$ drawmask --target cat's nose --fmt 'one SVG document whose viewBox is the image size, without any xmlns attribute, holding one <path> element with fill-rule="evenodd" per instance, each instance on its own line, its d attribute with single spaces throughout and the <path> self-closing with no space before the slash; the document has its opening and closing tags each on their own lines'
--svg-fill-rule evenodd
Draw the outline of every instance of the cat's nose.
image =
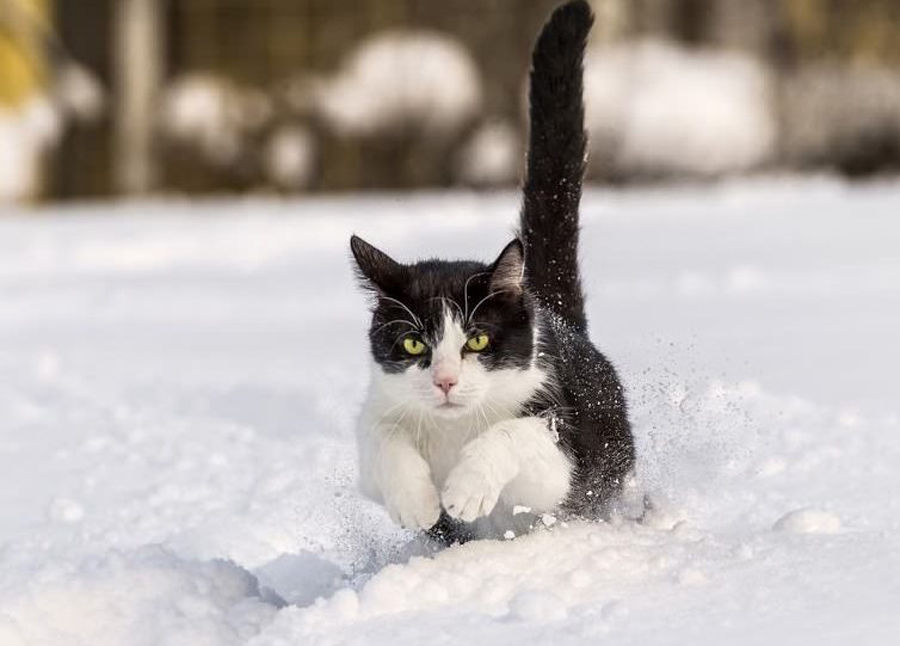
<svg viewBox="0 0 900 646">
<path fill-rule="evenodd" d="M 441 389 L 445 395 L 449 394 L 451 388 L 457 384 L 458 382 L 457 378 L 453 377 L 445 376 L 447 377 L 435 377 L 434 381 L 434 385 Z"/>
</svg>

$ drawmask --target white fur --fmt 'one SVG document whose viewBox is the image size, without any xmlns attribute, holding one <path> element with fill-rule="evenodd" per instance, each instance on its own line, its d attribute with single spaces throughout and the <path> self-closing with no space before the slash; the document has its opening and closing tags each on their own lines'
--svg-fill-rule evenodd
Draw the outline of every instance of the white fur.
<svg viewBox="0 0 900 646">
<path fill-rule="evenodd" d="M 368 396 L 358 426 L 362 491 L 385 505 L 392 518 L 404 527 L 427 529 L 438 519 L 441 504 L 451 516 L 468 521 L 490 514 L 500 500 L 506 508 L 521 504 L 539 512 L 552 510 L 567 495 L 572 467 L 547 428 L 546 420 L 534 417 L 516 418 L 516 411 L 547 381 L 547 374 L 535 366 L 486 371 L 475 354 L 461 352 L 466 340 L 465 330 L 448 307 L 439 338 L 426 339 L 433 349 L 431 366 L 426 370 L 415 365 L 400 374 L 387 374 L 374 364 Z M 439 377 L 449 377 L 457 382 L 446 395 L 434 382 Z"/>
<path fill-rule="evenodd" d="M 510 508 L 521 504 L 538 513 L 552 510 L 568 493 L 571 466 L 567 458 L 558 448 L 546 425 L 546 420 L 534 416 L 499 421 L 463 447 L 458 464 L 451 471 L 444 484 L 441 499 L 444 507 L 450 515 L 468 522 L 491 513 L 500 498 Z"/>
</svg>

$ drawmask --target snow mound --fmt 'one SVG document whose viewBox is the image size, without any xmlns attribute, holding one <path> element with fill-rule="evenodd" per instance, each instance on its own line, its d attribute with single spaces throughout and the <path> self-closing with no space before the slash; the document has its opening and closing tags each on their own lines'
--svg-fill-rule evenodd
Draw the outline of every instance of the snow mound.
<svg viewBox="0 0 900 646">
<path fill-rule="evenodd" d="M 98 78 L 92 71 L 76 62 L 67 62 L 57 73 L 55 96 L 60 108 L 69 116 L 79 121 L 89 123 L 96 123 L 103 115 L 107 107 L 108 98 L 105 89 Z"/>
<path fill-rule="evenodd" d="M 316 139 L 309 130 L 299 125 L 281 126 L 271 134 L 265 148 L 264 159 L 267 175 L 274 185 L 284 189 L 296 189 L 306 187 L 310 182 L 315 168 L 316 152 Z"/>
<path fill-rule="evenodd" d="M 73 567 L 46 567 L 27 584 L 27 590 L 10 603 L 0 605 L 0 642 L 6 646 L 57 646 L 62 644 L 155 646 L 159 644 L 210 645 L 222 646 L 242 644 L 259 631 L 260 626 L 270 621 L 277 610 L 277 599 L 264 600 L 254 577 L 234 564 L 223 561 L 184 561 L 159 548 L 149 547 L 130 553 L 111 553 L 100 559 L 85 562 Z"/>
<path fill-rule="evenodd" d="M 769 95 L 769 75 L 762 64 L 744 55 L 714 51 L 691 50 L 663 41 L 646 40 L 640 42 L 589 50 L 585 62 L 585 82 L 586 125 L 591 134 L 591 148 L 594 164 L 609 171 L 653 175 L 665 174 L 711 176 L 751 169 L 769 160 L 774 152 L 776 125 Z"/>
<path fill-rule="evenodd" d="M 220 76 L 210 73 L 193 73 L 183 75 L 172 81 L 165 90 L 159 117 L 162 132 L 171 142 L 194 147 L 200 151 L 209 162 L 223 166 L 234 163 L 243 151 L 246 135 L 260 129 L 272 116 L 272 107 L 269 98 L 262 92 L 238 85 Z"/>
<path fill-rule="evenodd" d="M 40 190 L 40 162 L 44 154 L 59 138 L 62 126 L 62 120 L 54 105 L 45 97 L 34 97 L 15 110 L 0 106 L 0 189 L 0 203 L 34 197 Z"/>
<path fill-rule="evenodd" d="M 773 528 L 777 531 L 802 534 L 812 534 L 819 533 L 830 534 L 838 532 L 841 527 L 841 519 L 836 515 L 825 511 L 814 509 L 799 509 L 787 513 L 776 522 Z"/>
<path fill-rule="evenodd" d="M 524 159 L 520 134 L 514 126 L 506 121 L 494 121 L 482 125 L 472 136 L 459 153 L 456 172 L 458 177 L 465 183 L 477 186 L 496 186 L 510 183 L 517 179 Z"/>
<path fill-rule="evenodd" d="M 392 621 L 423 613 L 433 618 L 439 626 L 464 613 L 473 615 L 478 623 L 502 622 L 522 625 L 514 630 L 534 630 L 538 625 L 551 632 L 572 614 L 579 618 L 620 599 L 636 587 L 652 581 L 680 587 L 679 572 L 704 555 L 690 534 L 662 532 L 632 524 L 619 525 L 576 523 L 550 530 L 540 530 L 512 541 L 479 541 L 445 550 L 432 558 L 414 557 L 407 563 L 385 566 L 357 591 L 348 588 L 307 608 L 292 608 L 281 612 L 274 622 L 251 643 L 255 645 L 285 643 L 342 643 L 366 634 L 376 643 L 390 635 Z M 404 618 L 401 632 L 408 636 L 411 628 Z"/>
<path fill-rule="evenodd" d="M 413 125 L 421 129 L 425 136 L 446 136 L 454 133 L 479 113 L 482 102 L 482 80 L 477 65 L 462 45 L 448 36 L 430 32 L 387 31 L 374 36 L 363 42 L 348 58 L 334 76 L 312 85 L 314 108 L 335 132 L 345 136 L 369 136 L 402 131 Z"/>
</svg>

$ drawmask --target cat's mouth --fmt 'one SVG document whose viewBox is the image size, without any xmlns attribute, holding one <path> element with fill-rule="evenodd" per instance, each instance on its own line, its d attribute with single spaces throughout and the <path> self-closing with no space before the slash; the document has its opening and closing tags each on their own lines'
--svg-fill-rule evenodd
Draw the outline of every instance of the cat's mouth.
<svg viewBox="0 0 900 646">
<path fill-rule="evenodd" d="M 464 414 L 467 409 L 465 404 L 445 400 L 441 403 L 434 406 L 434 414 L 444 417 L 455 417 Z"/>
</svg>

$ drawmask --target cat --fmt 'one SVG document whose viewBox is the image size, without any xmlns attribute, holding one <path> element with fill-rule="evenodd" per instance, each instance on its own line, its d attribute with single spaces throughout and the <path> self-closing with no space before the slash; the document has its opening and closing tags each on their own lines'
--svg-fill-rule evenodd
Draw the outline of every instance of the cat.
<svg viewBox="0 0 900 646">
<path fill-rule="evenodd" d="M 533 513 L 566 513 L 595 519 L 607 513 L 634 467 L 635 455 L 623 387 L 612 364 L 589 341 L 578 263 L 578 215 L 586 151 L 583 99 L 583 56 L 593 17 L 587 1 L 575 0 L 556 9 L 542 31 L 533 50 L 529 98 L 531 127 L 519 233 L 492 262 L 428 260 L 403 265 L 355 235 L 349 241 L 360 282 L 374 296 L 369 341 L 374 366 L 358 429 L 361 486 L 364 493 L 383 504 L 394 521 L 404 527 L 426 531 L 443 543 L 460 542 L 473 537 L 472 522 L 500 511 L 526 509 Z"/>
</svg>

